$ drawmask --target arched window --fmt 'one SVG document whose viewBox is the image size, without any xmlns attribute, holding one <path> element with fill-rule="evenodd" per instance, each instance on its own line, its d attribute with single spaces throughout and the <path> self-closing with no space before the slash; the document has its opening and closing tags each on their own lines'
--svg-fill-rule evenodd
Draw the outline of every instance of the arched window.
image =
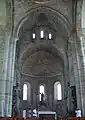
<svg viewBox="0 0 85 120">
<path fill-rule="evenodd" d="M 61 85 L 59 82 L 57 85 L 57 100 L 62 100 L 62 96 Z"/>
<path fill-rule="evenodd" d="M 52 34 L 50 32 L 49 34 L 49 40 L 53 39 L 52 38 Z"/>
<path fill-rule="evenodd" d="M 44 85 L 40 85 L 39 91 L 40 93 L 40 101 L 42 100 L 41 96 L 42 97 L 41 95 L 43 94 L 44 95 L 45 94 L 45 90 Z"/>
<path fill-rule="evenodd" d="M 35 39 L 36 38 L 36 34 L 34 32 L 32 35 L 32 39 Z"/>
<path fill-rule="evenodd" d="M 27 100 L 27 84 L 24 84 L 23 87 L 23 100 Z"/>
<path fill-rule="evenodd" d="M 42 29 L 40 32 L 40 38 L 44 38 L 44 31 Z"/>
<path fill-rule="evenodd" d="M 56 82 L 54 85 L 54 100 L 62 100 L 62 90 L 60 82 Z"/>
</svg>

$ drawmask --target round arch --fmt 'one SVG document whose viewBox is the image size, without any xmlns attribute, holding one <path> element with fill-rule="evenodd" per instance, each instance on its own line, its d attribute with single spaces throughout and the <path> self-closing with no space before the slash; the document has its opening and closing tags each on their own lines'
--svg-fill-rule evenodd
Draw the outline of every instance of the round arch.
<svg viewBox="0 0 85 120">
<path fill-rule="evenodd" d="M 35 15 L 35 18 L 38 13 L 39 14 L 41 12 L 47 13 L 48 16 L 51 15 L 51 19 L 49 19 L 53 22 L 51 23 L 54 24 L 56 30 L 56 22 L 54 22 L 57 21 L 62 25 L 60 26 L 64 26 L 63 27 L 66 32 L 66 37 L 67 35 L 66 40 L 66 41 L 68 40 L 71 34 L 72 29 L 71 25 L 65 16 L 63 16 L 60 12 L 53 9 L 49 7 L 45 6 L 41 6 L 34 8 L 26 12 L 24 16 L 21 18 L 14 31 L 14 36 L 15 40 L 17 38 L 18 41 L 19 39 L 19 34 L 20 30 L 25 23 L 27 21 L 32 20 L 32 16 L 33 16 Z M 19 64 L 20 62 L 19 66 L 20 65 L 22 64 L 20 63 L 24 61 L 22 60 L 21 62 L 21 59 L 21 58 L 25 59 L 26 55 L 25 57 L 26 53 L 25 55 L 26 52 L 28 56 L 30 54 L 33 52 L 34 49 L 34 51 L 39 50 L 45 48 L 43 49 L 45 49 L 48 47 L 44 45 L 44 48 L 43 46 L 43 45 L 40 45 L 39 47 L 39 45 L 36 47 L 33 46 L 33 44 L 30 44 L 28 48 L 26 48 L 24 52 L 21 54 Z M 61 52 L 56 46 L 56 45 L 52 46 L 51 48 L 51 45 L 48 49 L 50 48 L 54 51 L 56 51 L 56 53 L 60 58 L 63 62 L 65 64 L 66 64 L 65 61 L 66 60 L 67 62 L 65 54 L 64 55 L 63 51 Z M 29 48 L 34 47 L 32 50 Z M 53 18 L 54 19 L 56 20 L 54 21 Z M 34 23 L 34 22 L 35 21 L 31 22 Z M 36 13 L 37 13 L 36 15 L 35 13 Z M 29 49 L 29 53 L 28 51 Z"/>
<path fill-rule="evenodd" d="M 57 47 L 53 45 L 39 44 L 40 45 L 36 44 L 38 45 L 32 44 L 28 46 L 21 55 L 19 60 L 21 60 L 19 62 L 22 60 L 25 60 L 27 57 L 35 52 L 39 51 L 40 50 L 44 50 L 51 53 L 55 56 L 57 56 L 61 59 L 62 63 L 64 60 L 64 56 L 62 52 L 57 48 L 55 48 Z M 22 62 L 23 62 L 24 61 L 22 61 Z"/>
<path fill-rule="evenodd" d="M 43 51 L 47 53 L 49 53 L 49 55 L 51 55 L 57 60 L 59 60 L 57 62 L 61 63 L 57 65 L 61 65 L 62 67 L 62 71 L 63 69 L 65 64 L 65 60 L 66 58 L 65 57 L 55 46 L 43 44 L 36 45 L 32 44 L 31 47 L 29 44 L 28 48 L 25 49 L 25 50 L 21 55 L 19 59 L 18 65 L 18 69 L 20 69 L 22 75 L 23 74 L 27 76 L 27 74 L 23 73 L 24 68 L 23 67 L 25 66 L 23 66 L 28 58 L 32 55 L 34 54 L 42 51 L 43 53 Z M 29 76 L 31 75 L 30 73 Z"/>
<path fill-rule="evenodd" d="M 41 11 L 47 13 L 49 17 L 49 13 L 55 17 L 55 22 L 54 22 L 52 17 L 51 16 L 52 20 L 51 18 L 52 24 L 53 22 L 55 27 L 56 23 L 56 20 L 59 21 L 59 22 L 63 27 L 66 31 L 66 35 L 67 37 L 66 42 L 70 36 L 71 31 L 71 27 L 69 22 L 68 21 L 60 12 L 56 11 L 53 9 L 49 7 L 44 7 L 40 6 L 42 7 L 38 7 L 31 10 L 27 12 L 17 25 L 15 30 L 14 31 L 14 36 L 15 38 L 19 38 L 19 33 L 22 27 L 22 25 L 23 27 L 26 21 L 29 21 L 30 18 L 32 21 L 31 15 L 35 14 L 37 11 L 38 15 L 40 10 Z M 41 44 L 37 44 L 35 45 L 31 43 L 32 44 L 29 44 L 27 48 L 26 47 L 23 53 L 21 53 L 20 59 L 19 57 L 19 62 L 18 66 L 19 64 L 19 68 L 21 71 L 21 67 L 25 59 L 29 56 L 36 51 L 43 50 L 47 51 L 51 53 L 55 56 L 58 56 L 61 60 L 63 65 L 64 65 L 66 64 L 67 66 L 66 60 L 67 62 L 66 58 L 67 59 L 64 53 L 61 52 L 56 46 L 57 45 L 51 45 Z M 34 22 L 35 21 L 31 22 L 34 23 Z"/>
<path fill-rule="evenodd" d="M 31 102 L 31 84 L 29 82 L 25 82 L 23 85 L 23 100 L 27 100 L 30 105 Z"/>
<path fill-rule="evenodd" d="M 60 81 L 58 81 L 54 83 L 54 100 L 62 100 L 62 89 Z"/>
<path fill-rule="evenodd" d="M 26 12 L 24 16 L 21 18 L 14 31 L 14 37 L 18 38 L 18 35 L 21 28 L 26 21 L 30 19 L 30 17 L 33 17 L 30 15 L 34 15 L 35 13 L 39 14 L 40 12 L 39 11 L 46 13 L 47 13 L 47 15 L 52 15 L 51 18 L 52 21 L 55 22 L 53 20 L 54 18 L 52 20 L 52 16 L 55 17 L 55 21 L 56 20 L 58 20 L 62 25 L 62 27 L 63 25 L 65 29 L 66 29 L 68 37 L 70 37 L 72 29 L 71 25 L 65 17 L 66 16 L 63 16 L 60 12 L 55 10 L 51 8 L 46 6 L 47 7 L 43 6 L 39 6 L 41 7 L 37 7 L 30 10 Z M 49 13 L 50 11 L 50 14 Z"/>
</svg>

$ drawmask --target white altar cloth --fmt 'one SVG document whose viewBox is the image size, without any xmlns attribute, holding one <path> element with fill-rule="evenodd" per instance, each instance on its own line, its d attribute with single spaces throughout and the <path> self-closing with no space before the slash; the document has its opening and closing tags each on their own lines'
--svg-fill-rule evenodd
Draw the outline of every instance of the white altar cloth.
<svg viewBox="0 0 85 120">
<path fill-rule="evenodd" d="M 55 116 L 55 120 L 56 120 L 56 112 L 50 111 L 38 111 L 38 117 L 41 115 L 47 115 L 45 114 L 50 115 L 54 115 Z"/>
</svg>

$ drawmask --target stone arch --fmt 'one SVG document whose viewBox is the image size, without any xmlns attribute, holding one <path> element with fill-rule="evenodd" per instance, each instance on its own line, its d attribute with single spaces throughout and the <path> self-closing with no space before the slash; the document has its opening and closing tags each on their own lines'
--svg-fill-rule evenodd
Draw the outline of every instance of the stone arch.
<svg viewBox="0 0 85 120">
<path fill-rule="evenodd" d="M 25 50 L 21 55 L 19 59 L 18 65 L 18 69 L 20 69 L 21 73 L 22 74 L 28 76 L 34 76 L 31 74 L 27 75 L 29 74 L 23 74 L 23 70 L 24 70 L 23 66 L 25 62 L 28 58 L 34 54 L 42 51 L 43 52 L 49 53 L 49 55 L 52 55 L 57 61 L 59 58 L 59 63 L 61 64 L 62 68 L 64 67 L 65 59 L 64 55 L 54 46 L 50 45 L 40 44 L 39 45 L 35 45 L 27 46 L 29 47 L 25 49 Z M 24 66 L 29 66 L 27 64 Z M 55 75 L 57 74 L 53 75 L 53 76 L 57 76 Z M 51 77 L 51 76 L 52 75 L 48 76 Z"/>
<path fill-rule="evenodd" d="M 30 11 L 29 10 L 26 14 L 20 21 L 17 25 L 15 30 L 14 31 L 14 38 L 17 38 L 20 42 L 19 37 L 19 35 L 20 31 L 25 24 L 28 19 L 29 22 L 30 17 L 32 21 L 31 15 L 35 14 L 35 15 L 36 18 L 36 14 L 35 13 L 37 12 L 39 14 L 40 12 L 38 11 L 47 12 L 47 14 L 50 13 L 54 16 L 55 21 L 54 22 L 52 18 L 51 20 L 52 16 L 50 19 L 52 22 L 53 26 L 57 25 L 56 24 L 56 21 L 63 26 L 63 28 L 66 32 L 66 42 L 70 36 L 71 32 L 71 27 L 67 19 L 59 12 L 54 10 L 49 7 L 44 7 L 43 6 L 35 8 Z M 23 53 L 21 53 L 19 60 L 19 67 L 20 69 L 18 70 L 21 70 L 21 67 L 24 61 L 27 57 L 28 56 L 34 52 L 37 51 L 45 49 L 43 50 L 50 52 L 55 56 L 57 55 L 60 59 L 62 62 L 62 64 L 66 66 L 67 64 L 67 59 L 65 53 L 60 50 L 55 46 L 57 45 L 48 45 L 48 46 L 43 44 L 33 45 L 32 43 L 30 44 L 29 44 L 27 48 L 26 47 Z M 31 22 L 34 23 L 34 22 L 35 21 Z M 31 23 L 30 27 L 32 25 Z M 66 80 L 68 80 L 67 78 Z M 55 28 L 56 30 L 56 27 Z"/>
<path fill-rule="evenodd" d="M 41 44 L 37 45 L 32 44 L 26 48 L 22 54 L 21 53 L 20 59 L 21 61 L 21 59 L 24 60 L 30 55 L 36 51 L 43 50 L 43 49 L 50 52 L 56 56 L 57 54 L 59 56 L 62 61 L 64 61 L 64 56 L 62 52 L 58 50 L 60 49 L 56 48 L 56 46 L 52 45 Z M 31 50 L 31 48 L 32 48 L 32 49 Z M 19 62 L 20 62 L 20 61 L 19 60 Z M 22 61 L 22 62 L 23 62 L 24 61 Z"/>
<path fill-rule="evenodd" d="M 53 9 L 49 7 L 41 6 L 39 7 L 37 7 L 28 11 L 27 12 L 24 16 L 24 17 L 20 19 L 19 23 L 17 25 L 15 30 L 14 31 L 14 37 L 18 39 L 19 41 L 19 34 L 20 30 L 24 24 L 28 19 L 28 22 L 31 16 L 32 13 L 34 15 L 37 11 L 37 14 L 41 13 L 39 11 L 49 14 L 50 11 L 50 14 L 54 16 L 55 20 L 56 22 L 56 20 L 60 22 L 59 23 L 63 26 L 67 33 L 66 34 L 67 37 L 65 38 L 67 42 L 71 34 L 71 30 L 72 30 L 71 26 L 67 19 L 66 20 L 65 16 L 63 16 L 60 12 Z M 65 54 L 63 54 L 64 53 L 58 50 L 59 51 L 58 54 L 62 54 L 64 55 L 59 55 L 64 57 L 61 57 L 66 60 L 67 62 Z M 51 24 L 55 23 L 54 26 L 57 24 L 52 20 L 54 19 L 50 19 L 53 23 Z M 56 47 L 55 44 L 54 46 Z"/>
<path fill-rule="evenodd" d="M 66 34 L 67 37 L 65 38 L 67 42 L 69 38 L 70 37 L 72 28 L 71 25 L 65 17 L 66 16 L 63 16 L 60 12 L 55 10 L 51 8 L 46 6 L 47 7 L 43 6 L 39 6 L 41 7 L 37 7 L 26 12 L 26 13 L 23 18 L 22 17 L 17 25 L 15 30 L 14 31 L 14 37 L 18 39 L 16 40 L 19 40 L 19 33 L 21 28 L 28 19 L 28 22 L 32 13 L 34 15 L 37 11 L 37 14 L 41 13 L 39 11 L 46 13 L 49 15 L 48 13 L 50 12 L 50 14 L 54 16 L 55 20 L 56 22 L 56 20 L 60 22 L 58 23 L 62 24 L 60 25 L 63 26 L 67 33 L 66 32 L 67 36 Z M 65 53 L 64 55 L 63 52 L 59 51 L 59 54 L 63 54 L 64 58 L 66 59 Z M 57 24 L 52 20 L 54 19 L 50 19 L 52 22 L 52 24 L 55 23 L 54 26 Z M 56 47 L 55 44 L 54 46 Z"/>
<path fill-rule="evenodd" d="M 41 13 L 39 11 L 46 13 L 46 12 L 49 13 L 50 11 L 51 15 L 53 15 L 55 18 L 55 20 L 59 20 L 60 24 L 61 22 L 62 24 L 65 28 L 67 32 L 68 36 L 69 37 L 70 37 L 72 28 L 71 29 L 71 25 L 65 17 L 66 16 L 63 16 L 60 12 L 55 10 L 51 8 L 46 6 L 47 7 L 43 6 L 39 6 L 41 7 L 37 7 L 30 10 L 26 12 L 26 14 L 21 18 L 14 31 L 14 35 L 17 39 L 18 38 L 18 34 L 23 24 L 29 19 L 30 19 L 30 15 L 32 14 L 39 13 L 37 14 Z M 56 16 L 58 17 L 55 17 Z"/>
</svg>

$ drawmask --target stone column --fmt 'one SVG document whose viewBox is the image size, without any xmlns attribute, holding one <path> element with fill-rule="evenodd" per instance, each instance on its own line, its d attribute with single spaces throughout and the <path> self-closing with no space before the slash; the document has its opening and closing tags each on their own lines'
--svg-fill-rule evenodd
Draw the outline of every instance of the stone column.
<svg viewBox="0 0 85 120">
<path fill-rule="evenodd" d="M 68 68 L 69 72 L 68 70 L 69 75 L 68 73 L 69 77 L 68 75 L 69 81 L 68 80 L 69 84 L 67 85 L 68 87 L 67 92 L 68 90 L 67 94 L 68 92 L 68 99 L 67 97 L 68 103 L 68 111 L 71 111 L 72 109 L 72 100 L 71 96 L 72 98 L 71 94 L 71 90 L 70 86 L 74 86 L 75 82 L 74 72 L 73 65 L 73 58 L 72 53 L 73 55 L 72 50 L 72 44 L 71 46 L 72 42 L 72 39 L 74 38 L 70 37 L 68 41 L 68 51 L 67 49 L 68 53 L 67 56 L 68 54 Z"/>
<path fill-rule="evenodd" d="M 12 9 L 11 11 L 11 6 L 14 7 L 11 5 L 11 1 L 0 0 L 0 116 L 7 116 L 8 112 L 7 114 L 8 104 L 6 104 L 7 100 L 9 96 L 8 94 L 9 88 L 9 78 L 7 78 L 8 71 L 9 71 L 8 65 L 9 57 L 8 59 L 9 49 L 9 43 L 10 39 L 11 27 L 12 23 L 11 22 L 11 18 L 12 12 L 11 14 Z M 8 85 L 8 90 L 7 88 Z"/>
<path fill-rule="evenodd" d="M 64 100 L 66 103 L 66 107 L 68 107 L 68 111 L 72 110 L 71 109 L 70 104 L 71 106 L 70 102 L 71 103 L 70 97 L 70 93 L 68 87 L 68 81 L 70 84 L 71 79 L 70 81 L 69 67 L 69 58 L 67 57 L 69 56 L 64 55 L 64 66 L 62 78 L 63 79 L 62 82 L 64 84 L 63 91 L 64 89 L 64 93 L 63 94 L 67 96 L 63 96 Z M 68 55 L 68 51 L 67 50 L 67 55 Z M 64 98 L 65 97 L 67 98 Z"/>
<path fill-rule="evenodd" d="M 48 87 L 48 105 L 49 105 L 49 107 L 51 107 L 51 109 L 53 109 L 53 107 L 52 107 L 53 105 L 52 105 L 52 100 L 54 100 L 54 98 L 52 97 L 52 84 L 55 85 L 51 82 L 51 80 L 48 80 L 48 83 L 47 86 L 50 86 Z M 54 88 L 54 86 L 53 87 Z M 54 93 L 54 91 L 53 92 Z M 54 90 L 54 89 L 53 90 Z M 54 95 L 53 96 L 54 96 Z"/>
<path fill-rule="evenodd" d="M 34 88 L 34 81 L 32 79 L 31 88 L 31 114 L 33 118 L 33 111 L 34 99 L 33 100 L 34 96 L 33 98 L 34 92 L 33 94 Z"/>
<path fill-rule="evenodd" d="M 5 104 L 7 93 L 6 88 L 6 84 L 7 80 L 6 77 L 8 69 L 7 67 L 8 55 L 9 48 L 8 45 L 9 47 L 9 42 L 8 37 L 6 40 L 5 35 L 5 29 L 2 25 L 2 28 L 0 28 L 1 32 L 0 30 L 0 116 L 5 116 L 6 110 Z"/>
<path fill-rule="evenodd" d="M 80 40 L 81 44 L 80 55 L 81 62 L 80 66 L 81 64 L 80 69 L 80 76 L 81 82 L 80 80 L 81 90 L 80 88 L 81 92 L 81 99 L 82 109 L 82 113 L 84 117 L 85 115 L 85 28 L 81 29 L 83 30 L 80 30 L 81 35 L 80 33 Z"/>
<path fill-rule="evenodd" d="M 72 52 L 73 64 L 74 78 L 74 84 L 76 87 L 77 103 L 77 106 L 80 110 L 81 108 L 81 97 L 80 84 L 79 70 L 79 56 L 77 46 L 77 42 L 76 44 L 77 39 L 76 35 L 73 35 L 71 43 Z"/>
<path fill-rule="evenodd" d="M 9 104 L 8 111 L 8 115 L 11 116 L 12 108 L 12 94 L 13 86 L 14 74 L 14 70 L 15 58 L 16 44 L 16 40 L 14 41 L 13 42 L 10 47 L 10 54 L 9 67 L 9 88 L 10 88 L 8 92 L 9 93 L 8 104 Z"/>
<path fill-rule="evenodd" d="M 12 108 L 12 94 L 13 80 L 14 71 L 14 67 L 15 53 L 16 43 L 12 44 L 9 45 L 9 43 L 10 39 L 8 38 L 5 42 L 4 49 L 5 47 L 4 54 L 5 52 L 4 57 L 4 80 L 2 82 L 4 82 L 2 87 L 0 87 L 0 91 L 3 91 L 4 97 L 4 102 L 5 100 L 4 105 L 4 109 L 5 107 L 4 111 L 4 115 L 2 116 L 11 117 L 11 114 L 12 110 L 11 112 Z M 1 85 L 3 83 L 0 84 Z M 3 100 L 2 101 L 3 103 Z"/>
</svg>

